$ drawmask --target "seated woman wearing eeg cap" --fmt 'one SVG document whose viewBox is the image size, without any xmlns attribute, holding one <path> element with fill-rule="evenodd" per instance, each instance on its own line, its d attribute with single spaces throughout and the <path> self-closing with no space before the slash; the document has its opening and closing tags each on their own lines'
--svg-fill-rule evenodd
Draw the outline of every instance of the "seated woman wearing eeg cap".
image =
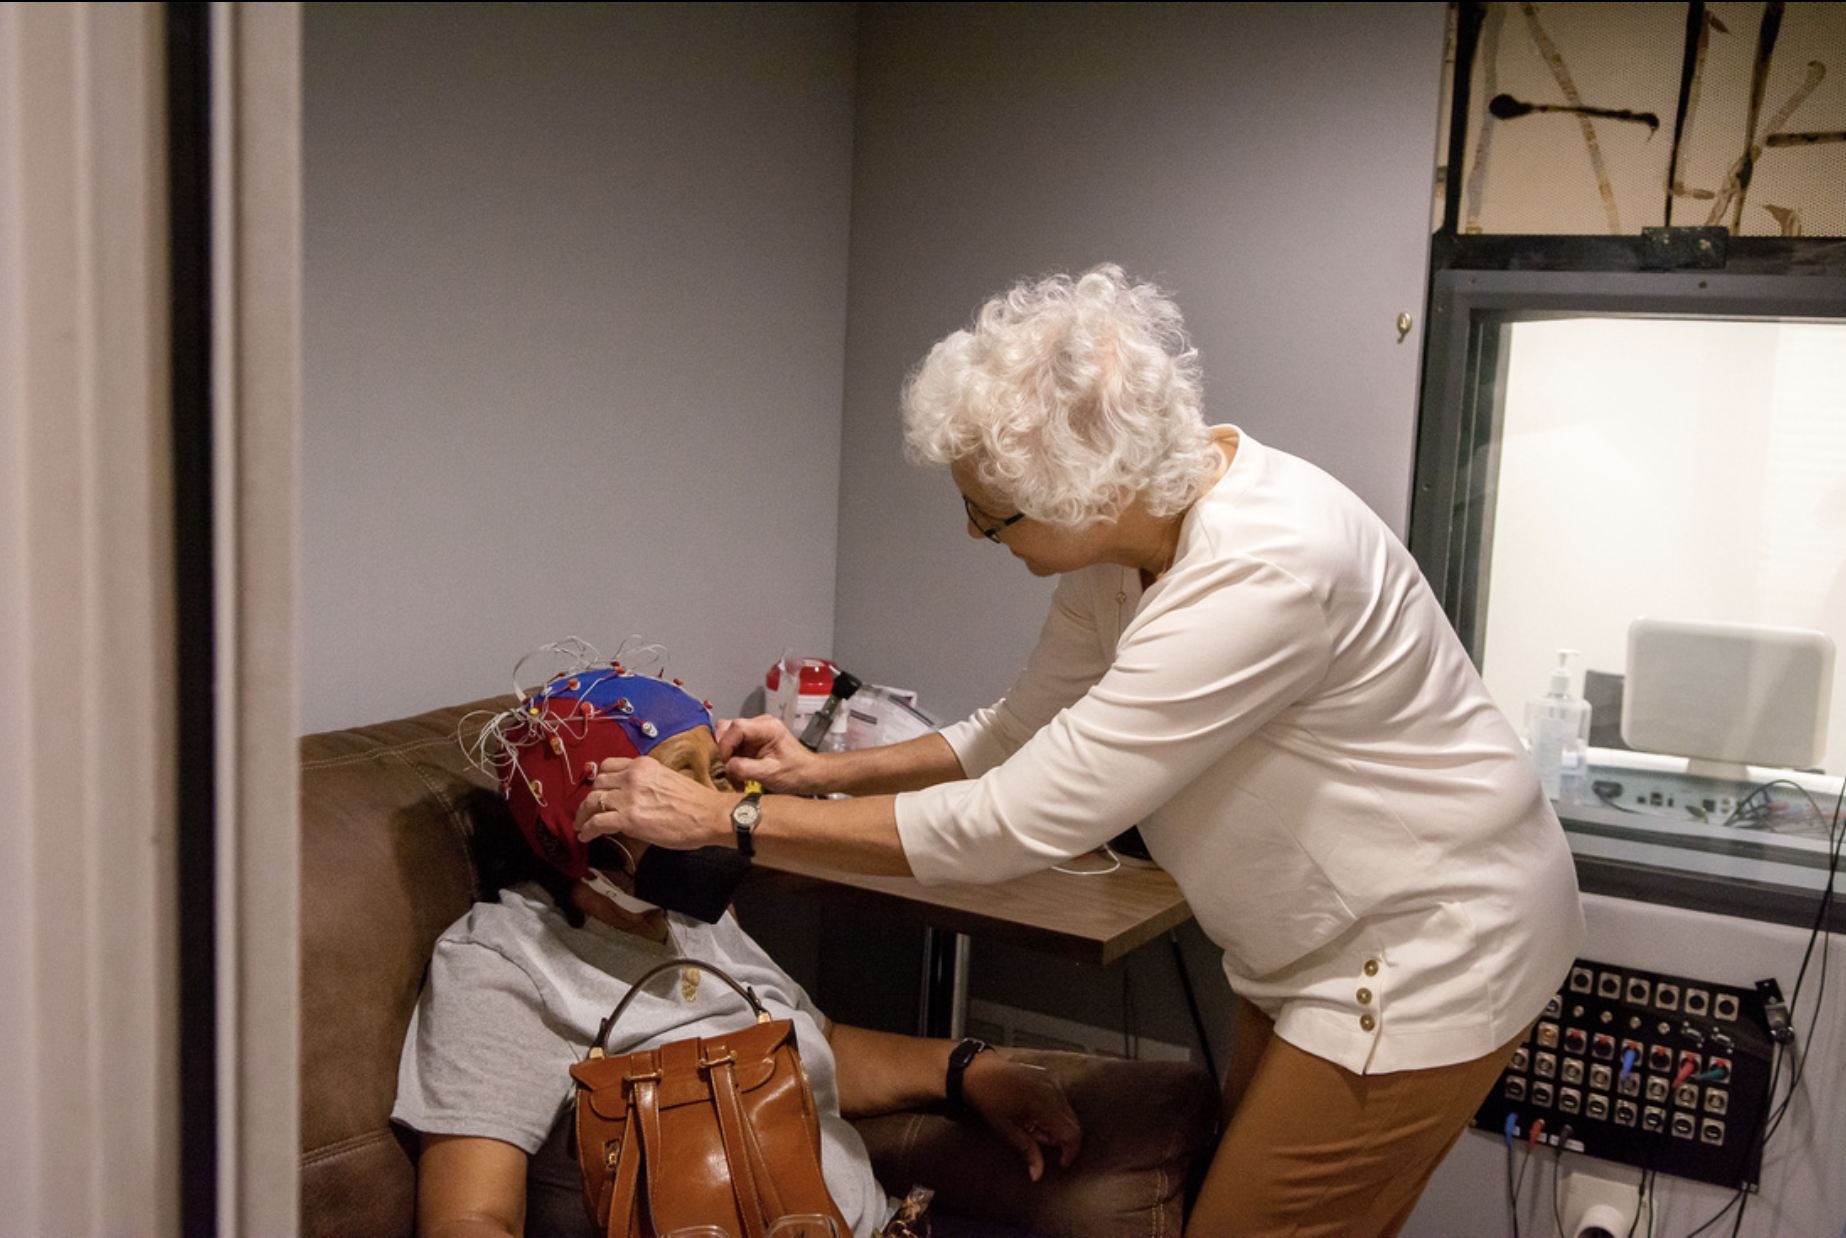
<svg viewBox="0 0 1846 1238">
<path fill-rule="evenodd" d="M 582 1060 L 606 1016 L 642 973 L 676 955 L 705 959 L 753 989 L 775 1018 L 791 1018 L 820 1116 L 823 1176 L 855 1235 L 877 1234 L 893 1211 L 854 1129 L 843 1119 L 942 1100 L 952 1045 L 833 1024 L 723 909 L 739 872 L 721 866 L 670 869 L 653 897 L 703 914 L 704 919 L 639 900 L 634 892 L 644 845 L 601 838 L 587 848 L 575 838 L 573 821 L 597 765 L 606 756 L 650 755 L 675 771 L 712 787 L 716 751 L 708 708 L 671 683 L 596 664 L 567 673 L 490 722 L 478 750 L 503 785 L 517 830 L 481 840 L 504 868 L 496 900 L 479 902 L 438 940 L 403 1049 L 394 1120 L 419 1133 L 418 1224 L 420 1234 L 591 1234 L 571 1132 L 572 1064 Z M 1021 1153 L 1035 1179 L 1050 1148 L 1066 1166 L 1079 1148 L 1078 1122 L 1050 1077 L 990 1051 L 966 1065 L 962 1097 Z M 675 984 L 655 981 L 636 998 L 610 1037 L 611 1054 L 735 1030 L 750 1020 L 746 1004 L 726 985 L 686 967 Z"/>
</svg>

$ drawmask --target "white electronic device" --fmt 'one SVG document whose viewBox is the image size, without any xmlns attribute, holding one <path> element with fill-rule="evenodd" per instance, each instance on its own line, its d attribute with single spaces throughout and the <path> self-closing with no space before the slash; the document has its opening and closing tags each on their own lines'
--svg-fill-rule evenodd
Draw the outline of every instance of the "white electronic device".
<svg viewBox="0 0 1846 1238">
<path fill-rule="evenodd" d="M 1628 631 L 1621 729 L 1624 742 L 1636 750 L 1676 755 L 1724 766 L 1752 765 L 1803 770 L 1817 765 L 1825 754 L 1835 657 L 1835 644 L 1825 632 L 1772 626 L 1642 618 L 1634 620 Z"/>
</svg>

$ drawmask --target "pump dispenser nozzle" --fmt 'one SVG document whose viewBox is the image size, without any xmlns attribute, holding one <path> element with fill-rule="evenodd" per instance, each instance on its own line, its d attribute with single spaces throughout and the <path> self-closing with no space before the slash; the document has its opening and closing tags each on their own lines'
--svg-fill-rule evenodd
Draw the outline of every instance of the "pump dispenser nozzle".
<svg viewBox="0 0 1846 1238">
<path fill-rule="evenodd" d="M 1576 650 L 1560 649 L 1557 653 L 1557 665 L 1551 673 L 1548 696 L 1570 698 L 1572 677 L 1569 667 L 1569 659 L 1577 654 Z"/>
</svg>

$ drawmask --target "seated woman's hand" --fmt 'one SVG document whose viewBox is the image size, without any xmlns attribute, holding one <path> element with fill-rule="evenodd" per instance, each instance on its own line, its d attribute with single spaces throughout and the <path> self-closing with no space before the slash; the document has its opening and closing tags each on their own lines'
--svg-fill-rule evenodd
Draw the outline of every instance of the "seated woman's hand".
<svg viewBox="0 0 1846 1238">
<path fill-rule="evenodd" d="M 984 1118 L 992 1129 L 1024 1158 L 1031 1180 L 1039 1181 L 1044 1169 L 1046 1149 L 1057 1148 L 1059 1167 L 1068 1168 L 1081 1150 L 1081 1126 L 1058 1081 L 1046 1070 L 1010 1060 L 997 1051 L 977 1054 L 963 1073 L 963 1100 Z"/>
<path fill-rule="evenodd" d="M 726 773 L 734 786 L 740 787 L 753 779 L 770 791 L 788 794 L 815 794 L 825 789 L 816 780 L 816 755 L 805 748 L 779 720 L 767 715 L 728 719 L 719 722 L 716 733 L 719 757 L 724 761 Z"/>
</svg>

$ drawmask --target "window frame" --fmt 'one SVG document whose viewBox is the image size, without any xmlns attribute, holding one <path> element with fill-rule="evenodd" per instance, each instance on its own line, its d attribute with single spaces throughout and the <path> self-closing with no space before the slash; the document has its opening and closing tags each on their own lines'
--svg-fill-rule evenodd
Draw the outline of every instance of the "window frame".
<svg viewBox="0 0 1846 1238">
<path fill-rule="evenodd" d="M 1481 663 L 1491 556 L 1499 438 L 1503 422 L 1511 325 L 1523 322 L 1590 316 L 1846 322 L 1846 275 L 1735 273 L 1713 270 L 1650 272 L 1627 270 L 1484 269 L 1451 267 L 1432 272 L 1409 522 L 1409 546 L 1474 662 Z M 1826 891 L 1586 854 L 1574 848 L 1581 887 L 1588 892 L 1808 928 L 1819 917 Z M 1559 813 L 1573 838 L 1622 836 L 1622 831 L 1572 818 L 1567 806 Z M 1773 858 L 1760 843 L 1742 840 L 1717 850 L 1746 861 Z M 1831 931 L 1846 931 L 1846 906 L 1832 900 L 1824 920 Z M 1687 843 L 1688 852 L 1715 848 Z"/>
</svg>

